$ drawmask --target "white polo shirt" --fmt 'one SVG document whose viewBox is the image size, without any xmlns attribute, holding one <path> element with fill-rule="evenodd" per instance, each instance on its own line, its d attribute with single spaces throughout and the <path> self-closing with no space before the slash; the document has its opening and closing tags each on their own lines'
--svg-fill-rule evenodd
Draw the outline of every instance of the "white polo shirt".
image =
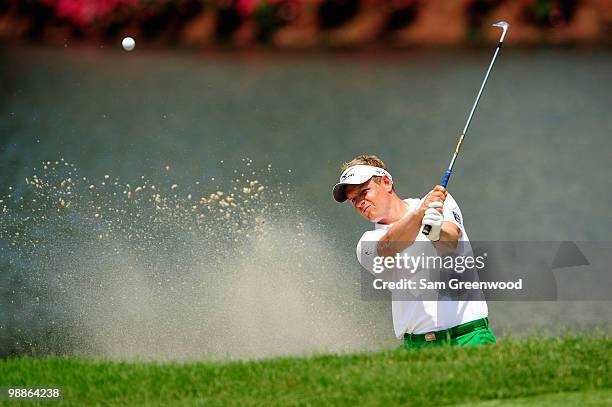
<svg viewBox="0 0 612 407">
<path fill-rule="evenodd" d="M 485 301 L 392 301 L 392 313 L 395 333 L 398 338 L 402 337 L 404 333 L 422 334 L 449 328 L 488 316 L 488 309 Z M 373 263 L 372 259 L 366 258 L 377 256 L 377 253 L 362 253 L 361 247 L 363 242 L 376 242 L 383 237 L 392 224 L 386 225 L 376 223 L 374 230 L 366 231 L 357 244 L 357 256 L 360 263 L 374 275 L 374 271 L 370 268 Z M 459 206 L 450 194 L 447 195 L 443 208 L 444 221 L 452 222 L 461 229 L 460 242 L 465 242 L 463 246 L 471 251 L 468 237 L 463 224 L 463 218 Z M 424 199 L 408 199 L 404 200 L 408 205 L 408 211 L 406 215 L 416 210 L 423 203 Z M 419 231 L 415 241 L 420 242 L 418 248 L 422 249 L 424 245 L 431 245 L 431 250 L 435 251 L 433 243 Z M 402 252 L 403 253 L 410 250 L 410 246 Z"/>
</svg>

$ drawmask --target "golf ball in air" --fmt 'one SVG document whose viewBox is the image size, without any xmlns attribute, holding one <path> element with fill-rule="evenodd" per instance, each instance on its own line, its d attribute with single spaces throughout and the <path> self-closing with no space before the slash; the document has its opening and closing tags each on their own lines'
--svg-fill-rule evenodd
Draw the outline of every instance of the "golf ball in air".
<svg viewBox="0 0 612 407">
<path fill-rule="evenodd" d="M 135 40 L 131 37 L 125 37 L 122 41 L 122 47 L 127 51 L 132 51 L 135 47 Z"/>
</svg>

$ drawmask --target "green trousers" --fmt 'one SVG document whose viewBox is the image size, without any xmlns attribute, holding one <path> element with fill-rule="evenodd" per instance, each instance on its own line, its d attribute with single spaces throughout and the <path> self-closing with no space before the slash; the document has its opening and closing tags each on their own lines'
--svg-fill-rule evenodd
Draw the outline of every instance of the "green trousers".
<svg viewBox="0 0 612 407">
<path fill-rule="evenodd" d="M 436 340 L 430 341 L 422 341 L 412 340 L 409 335 L 404 338 L 404 348 L 409 349 L 416 349 L 432 347 L 451 346 L 466 346 L 471 347 L 496 343 L 496 338 L 488 325 L 488 319 L 487 321 L 487 325 L 477 328 L 470 332 L 455 336 L 451 336 L 445 333 L 444 331 L 436 333 Z"/>
</svg>

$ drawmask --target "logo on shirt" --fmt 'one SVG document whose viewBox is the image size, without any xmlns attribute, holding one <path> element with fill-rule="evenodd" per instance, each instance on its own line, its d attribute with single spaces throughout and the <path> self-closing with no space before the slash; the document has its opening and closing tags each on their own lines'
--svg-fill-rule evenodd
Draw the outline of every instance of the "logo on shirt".
<svg viewBox="0 0 612 407">
<path fill-rule="evenodd" d="M 456 221 L 460 224 L 462 224 L 461 221 L 461 219 L 458 213 L 454 211 L 452 211 L 454 217 Z"/>
</svg>

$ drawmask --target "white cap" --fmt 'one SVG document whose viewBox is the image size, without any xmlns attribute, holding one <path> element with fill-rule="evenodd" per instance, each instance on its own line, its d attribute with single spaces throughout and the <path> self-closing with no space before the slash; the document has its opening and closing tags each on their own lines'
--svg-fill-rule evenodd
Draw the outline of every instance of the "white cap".
<svg viewBox="0 0 612 407">
<path fill-rule="evenodd" d="M 340 176 L 340 182 L 335 185 L 333 189 L 333 197 L 338 202 L 343 202 L 347 200 L 347 197 L 344 190 L 344 185 L 358 185 L 366 182 L 374 176 L 387 176 L 392 182 L 392 177 L 387 171 L 382 168 L 368 165 L 356 165 L 346 169 Z"/>
</svg>

